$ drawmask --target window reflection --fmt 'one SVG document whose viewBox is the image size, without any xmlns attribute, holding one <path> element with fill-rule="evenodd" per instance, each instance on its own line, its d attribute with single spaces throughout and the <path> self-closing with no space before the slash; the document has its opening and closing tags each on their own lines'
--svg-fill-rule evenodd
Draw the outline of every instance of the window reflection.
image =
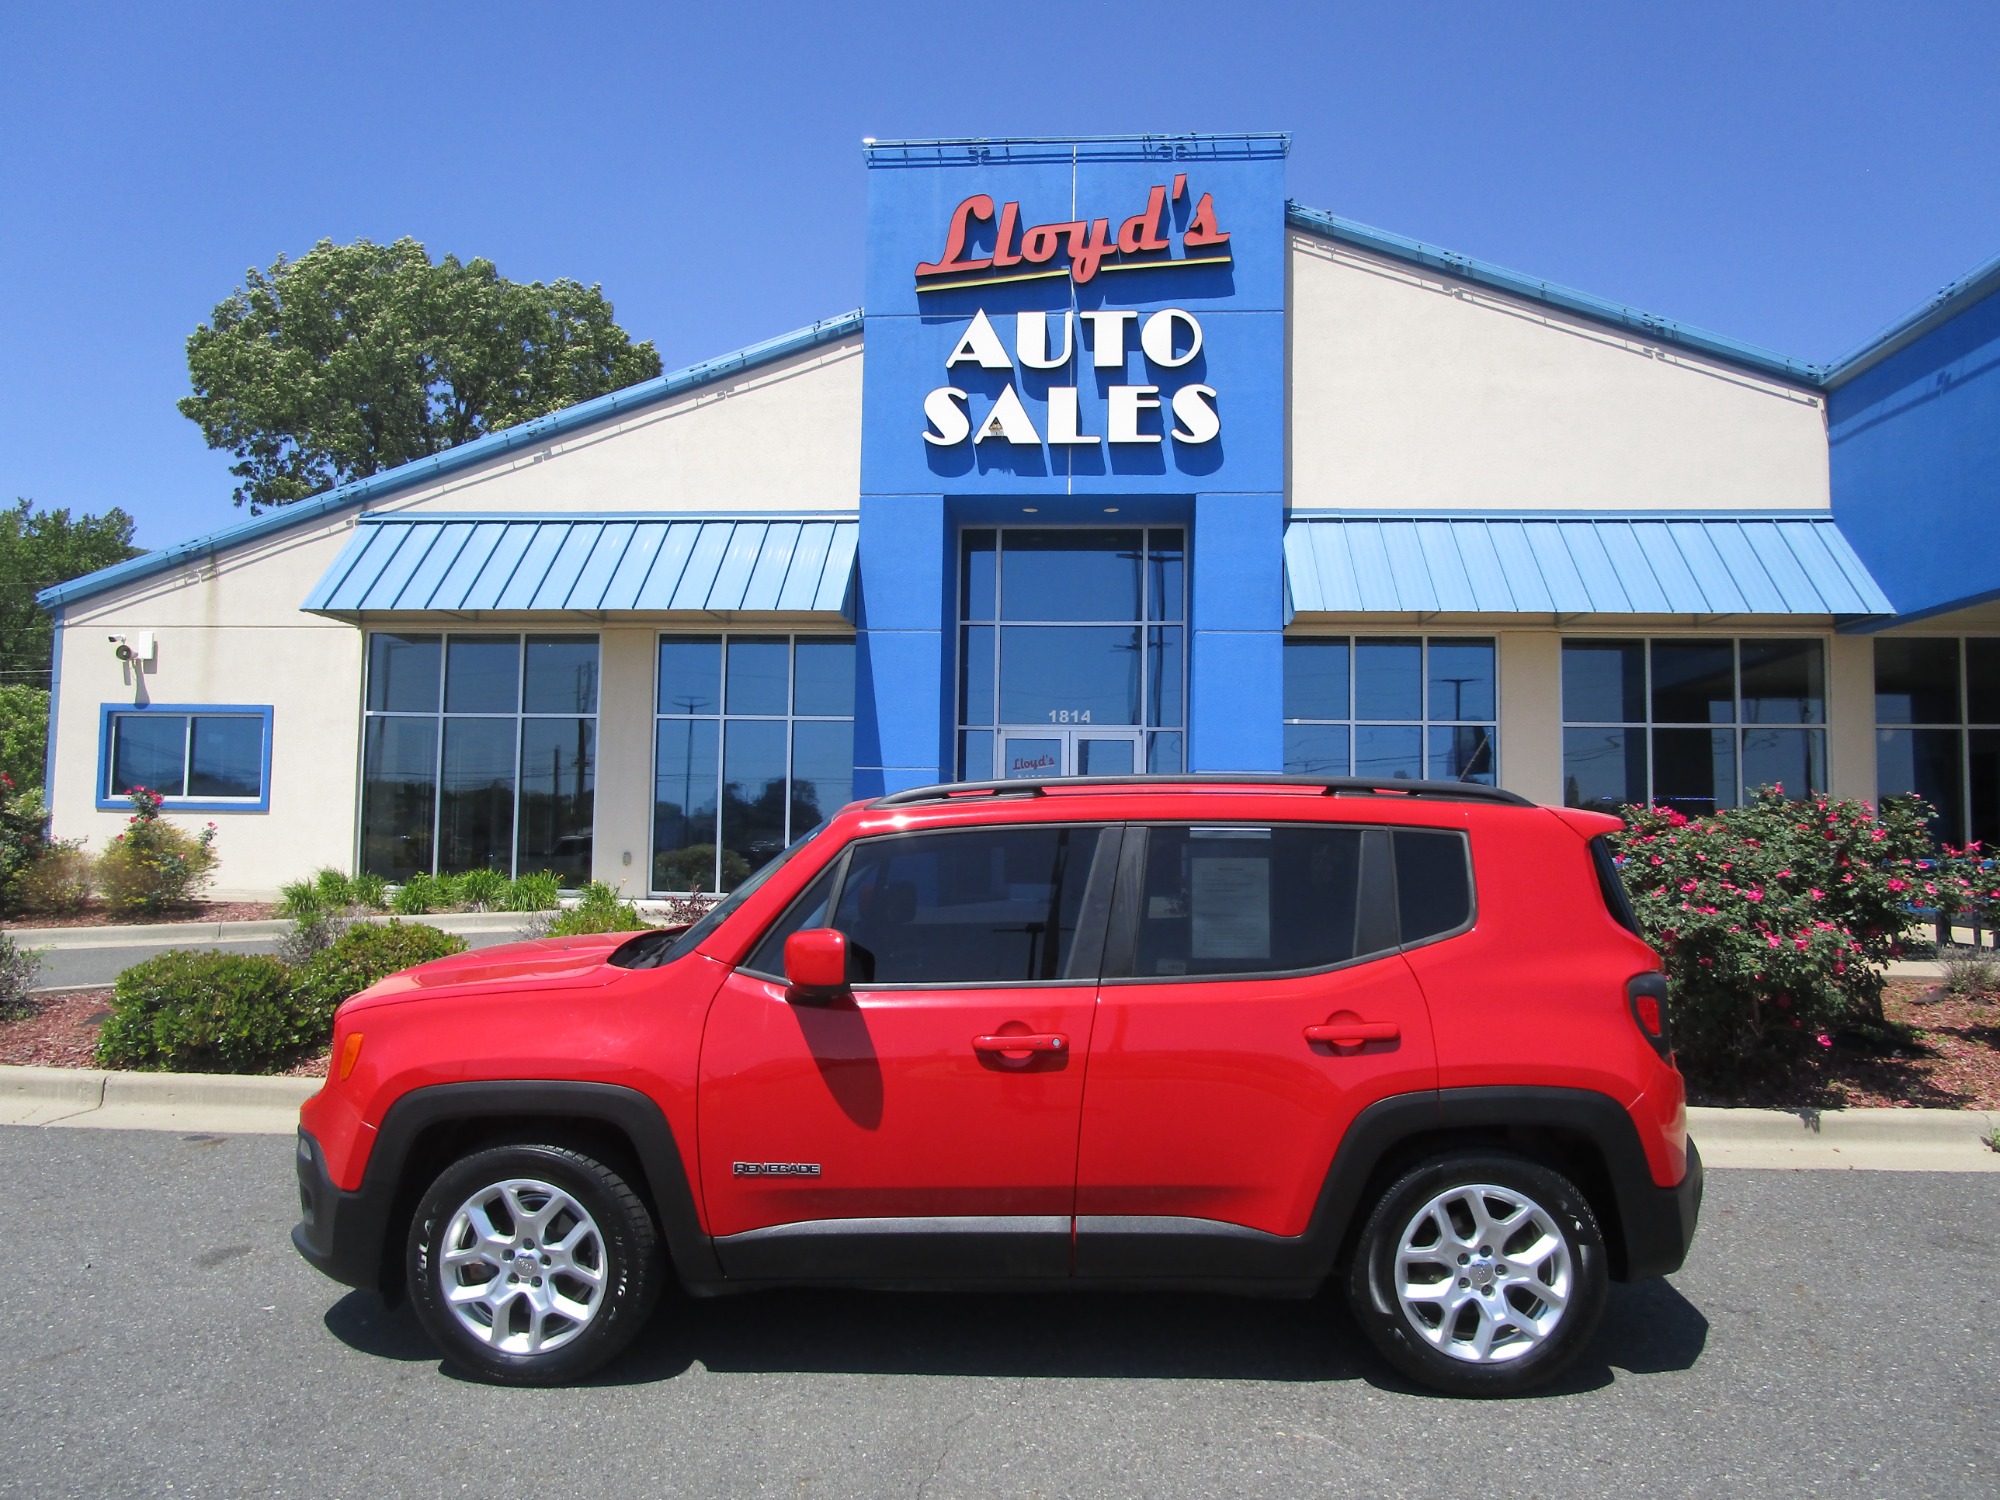
<svg viewBox="0 0 2000 1500">
<path fill-rule="evenodd" d="M 1497 779 L 1496 648 L 1491 637 L 1334 637 L 1294 636 L 1284 646 L 1285 768 L 1290 775 L 1355 776 L 1378 780 L 1443 779 L 1494 785 Z"/>
</svg>

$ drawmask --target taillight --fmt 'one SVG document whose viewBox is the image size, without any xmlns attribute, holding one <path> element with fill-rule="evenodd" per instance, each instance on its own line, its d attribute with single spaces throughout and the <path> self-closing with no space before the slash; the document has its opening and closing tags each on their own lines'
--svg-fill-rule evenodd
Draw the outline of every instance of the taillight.
<svg viewBox="0 0 2000 1500">
<path fill-rule="evenodd" d="M 1635 1023 L 1648 1042 L 1663 1059 L 1671 1059 L 1672 1051 L 1667 979 L 1662 973 L 1651 972 L 1633 976 L 1627 983 L 1628 999 Z"/>
</svg>

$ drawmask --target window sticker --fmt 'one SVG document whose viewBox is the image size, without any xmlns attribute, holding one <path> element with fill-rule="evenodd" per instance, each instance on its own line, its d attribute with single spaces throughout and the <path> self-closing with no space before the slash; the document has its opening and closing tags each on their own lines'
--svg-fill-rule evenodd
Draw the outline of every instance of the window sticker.
<svg viewBox="0 0 2000 1500">
<path fill-rule="evenodd" d="M 1267 959 L 1270 951 L 1270 865 L 1268 857 L 1197 857 L 1190 861 L 1191 956 L 1192 960 Z"/>
</svg>

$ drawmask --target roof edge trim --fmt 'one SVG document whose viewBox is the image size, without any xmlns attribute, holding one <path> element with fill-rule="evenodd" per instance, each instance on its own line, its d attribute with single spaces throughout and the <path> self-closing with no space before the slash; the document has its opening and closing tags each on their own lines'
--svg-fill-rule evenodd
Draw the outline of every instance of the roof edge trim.
<svg viewBox="0 0 2000 1500">
<path fill-rule="evenodd" d="M 274 510 L 262 516 L 158 550 L 38 592 L 36 603 L 50 610 L 170 570 L 193 559 L 209 557 L 227 549 L 325 517 L 623 413 L 650 405 L 805 351 L 863 333 L 863 312 L 859 308 L 493 433 L 426 458 L 412 461 Z"/>
<path fill-rule="evenodd" d="M 1576 290 L 1293 202 L 1287 202 L 1287 223 L 1292 227 L 1619 328 L 1815 390 L 1823 383 L 1826 368 Z"/>
<path fill-rule="evenodd" d="M 2000 290 L 2000 254 L 1940 289 L 1934 296 L 1829 366 L 1822 384 L 1830 389 L 1848 382 L 1954 318 L 1967 307 Z"/>
</svg>

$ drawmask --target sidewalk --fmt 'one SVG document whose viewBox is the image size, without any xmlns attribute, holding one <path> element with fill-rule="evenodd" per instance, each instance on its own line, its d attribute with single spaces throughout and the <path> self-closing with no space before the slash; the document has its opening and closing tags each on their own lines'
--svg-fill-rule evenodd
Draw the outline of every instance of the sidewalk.
<svg viewBox="0 0 2000 1500">
<path fill-rule="evenodd" d="M 7 933 L 20 948 L 58 951 L 142 947 L 157 949 L 179 946 L 200 946 L 280 939 L 294 924 L 284 918 L 246 921 L 108 925 L 91 927 L 15 928 Z M 396 918 L 462 934 L 522 929 L 535 913 L 516 912 L 430 914 Z M 397 914 L 381 913 L 374 919 L 385 920 Z"/>
<path fill-rule="evenodd" d="M 1985 1143 L 2000 1123 L 2000 1111 L 1902 1110 L 1798 1111 L 1698 1108 L 1689 1110 L 1689 1131 L 1709 1168 L 1918 1171 L 2000 1171 L 2000 1155 Z M 0 1124 L 289 1135 L 296 1129 L 298 1107 L 320 1087 L 319 1079 L 140 1073 L 0 1066 Z"/>
</svg>

